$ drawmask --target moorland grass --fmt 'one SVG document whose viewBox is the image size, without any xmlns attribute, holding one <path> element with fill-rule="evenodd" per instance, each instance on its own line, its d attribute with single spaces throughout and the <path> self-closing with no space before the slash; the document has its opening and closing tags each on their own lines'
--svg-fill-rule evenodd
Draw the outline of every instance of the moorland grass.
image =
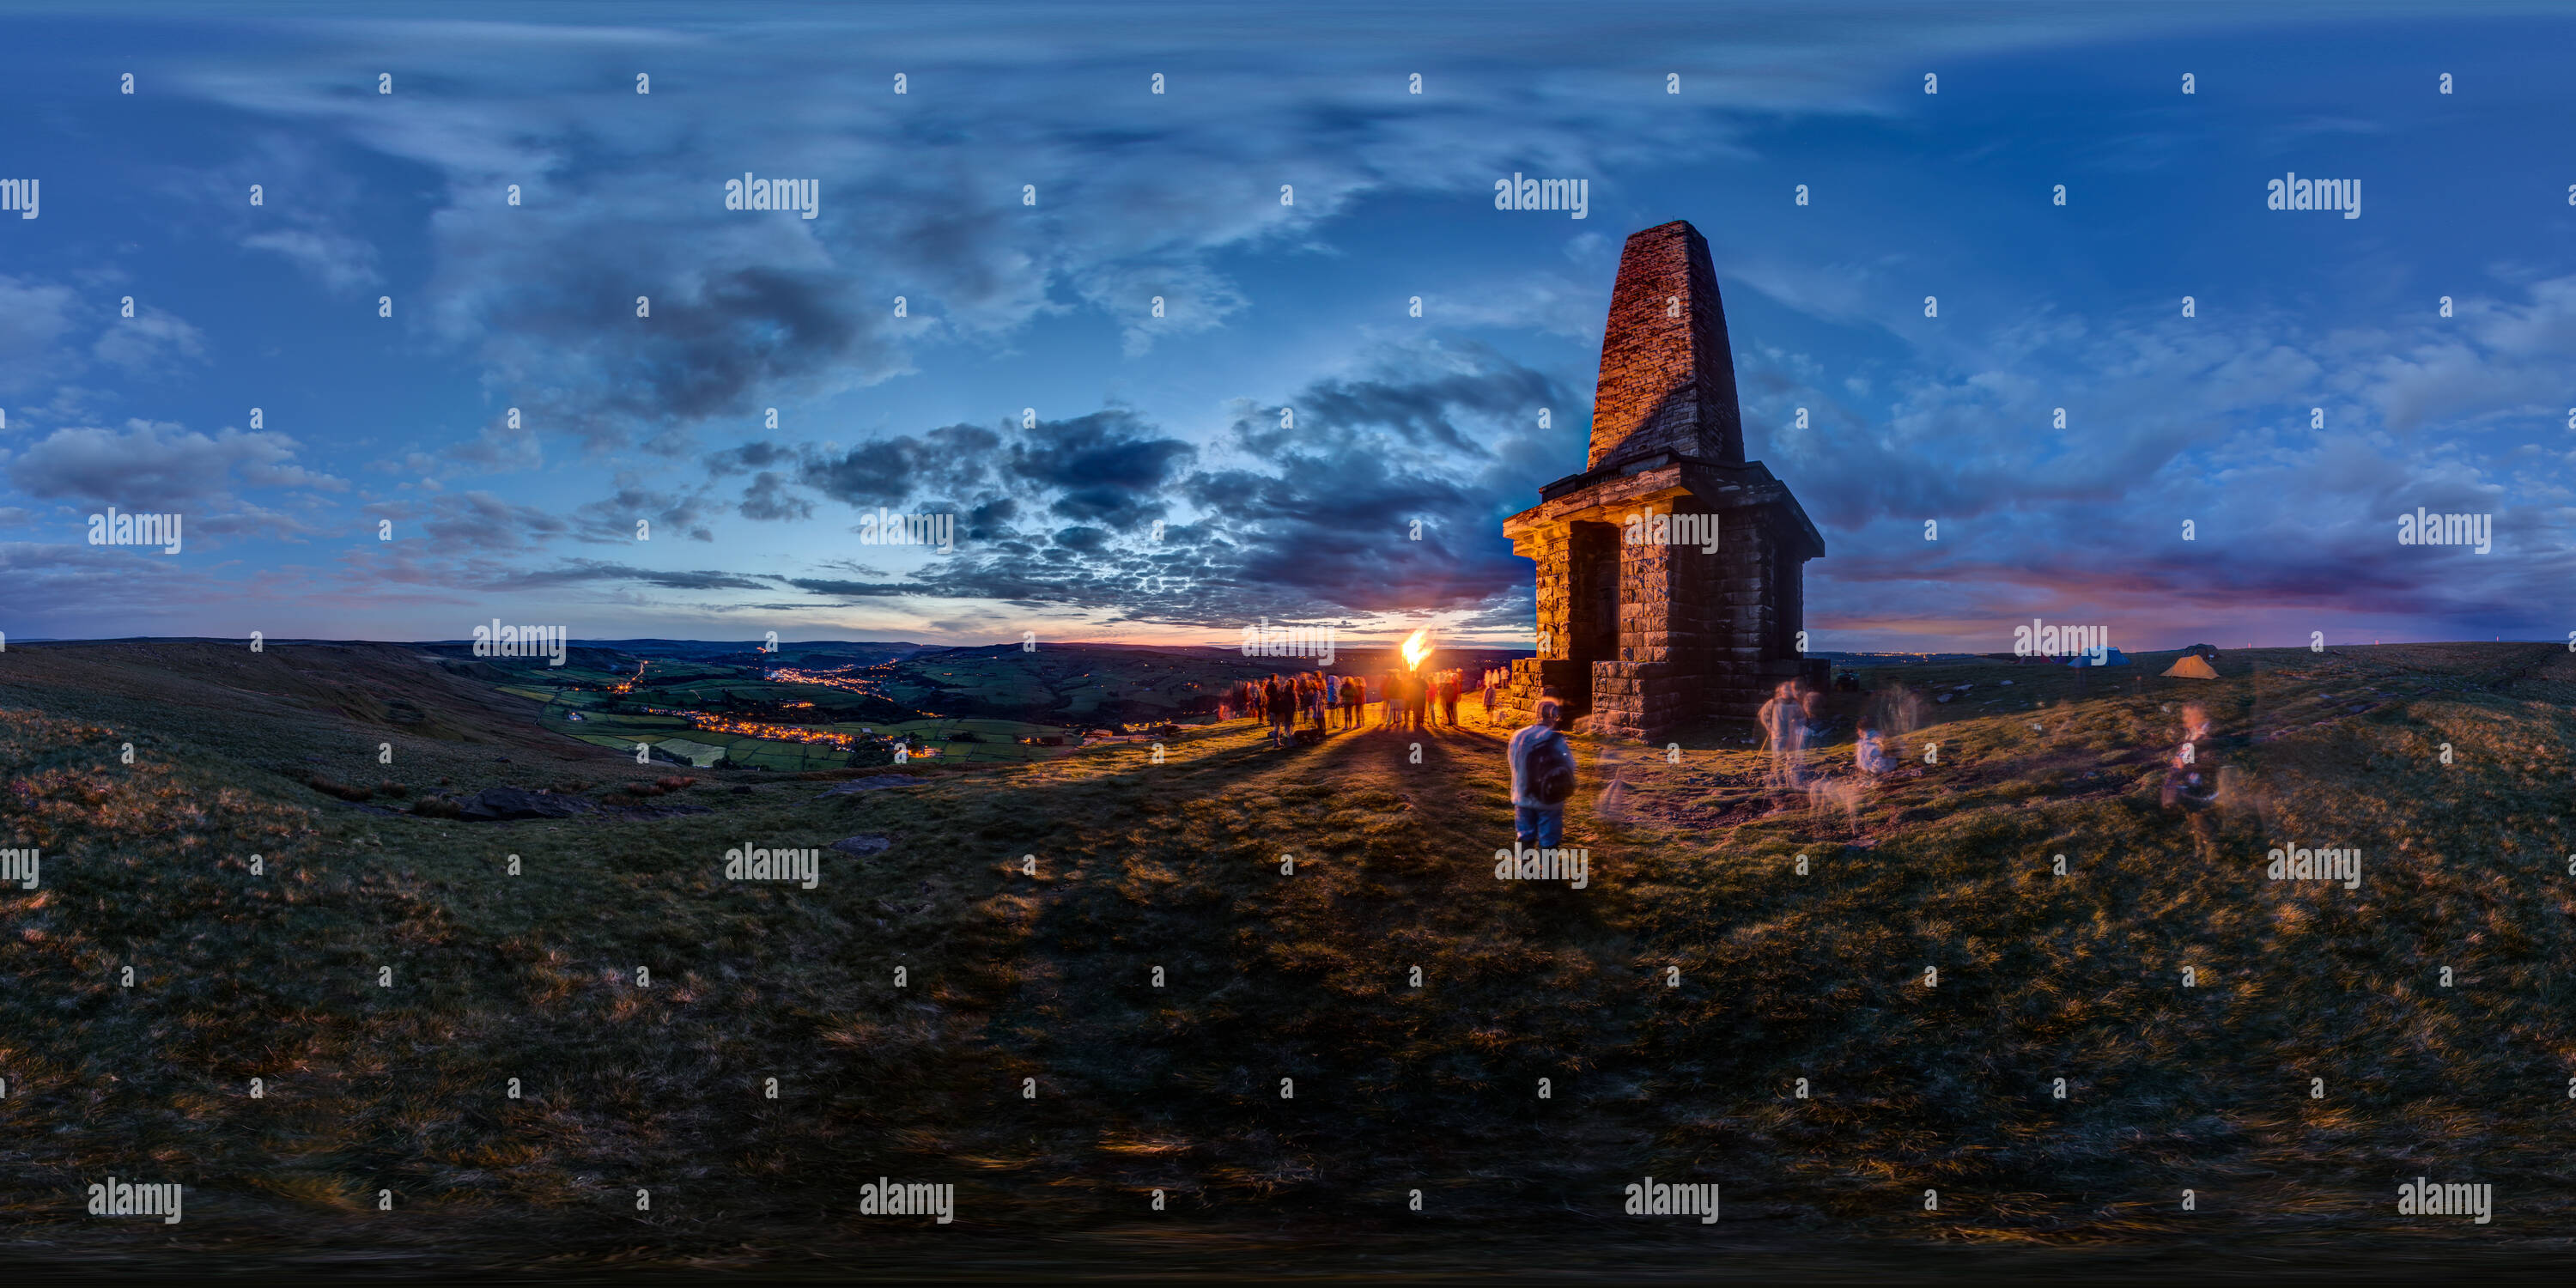
<svg viewBox="0 0 2576 1288">
<path fill-rule="evenodd" d="M 834 792 L 854 776 L 719 771 L 646 799 L 627 790 L 670 774 L 536 726 L 534 709 L 391 649 L 238 662 L 146 646 L 13 649 L 0 679 L 0 839 L 45 851 L 42 887 L 0 891 L 13 982 L 0 996 L 6 1210 L 55 1241 L 148 1237 L 76 1216 L 78 1181 L 165 1172 L 191 1185 L 191 1223 L 152 1238 L 273 1238 L 312 1220 L 366 1221 L 386 1189 L 405 1213 L 571 1248 L 689 1257 L 769 1231 L 851 1227 L 856 1185 L 879 1176 L 952 1181 L 978 1220 L 1073 1229 L 1139 1218 L 1153 1190 L 1198 1219 L 1387 1220 L 1419 1188 L 1435 1225 L 1508 1231 L 1539 1210 L 1615 1224 L 1621 1186 L 1644 1175 L 1721 1181 L 1729 1218 L 1789 1237 L 2099 1244 L 2344 1237 L 2547 1240 L 2565 1227 L 2576 1010 L 2564 974 L 2576 933 L 2569 822 L 2576 666 L 2550 646 L 2452 645 L 2226 654 L 2220 681 L 2158 680 L 2155 655 L 2123 675 L 1969 662 L 1865 671 L 1875 694 L 1835 698 L 1843 721 L 1897 689 L 1955 695 L 1897 741 L 1903 768 L 1838 800 L 1779 790 L 1738 726 L 1686 735 L 1677 756 L 1588 742 L 1568 843 L 1590 850 L 1589 888 L 1494 879 L 1493 850 L 1511 845 L 1499 730 L 1367 731 L 1280 751 L 1246 721 L 1051 760 L 921 772 L 907 786 Z M 309 783 L 382 783 L 422 793 L 565 785 L 604 805 L 582 818 L 487 824 L 364 810 Z M 816 890 L 723 880 L 728 847 L 824 845 L 854 835 L 890 843 L 861 858 L 826 849 Z M 2393 1187 L 2416 1174 L 2496 1184 L 2492 1227 L 2398 1219 Z M 2168 806 L 2161 793 L 2186 702 L 2211 715 L 2200 761 L 2238 782 L 2223 808 Z M 2360 887 L 2266 880 L 2265 850 L 2285 843 L 2362 849 Z M 1848 723 L 1807 756 L 1809 776 L 1851 782 Z M 604 806 L 669 800 L 706 813 L 630 818 Z"/>
</svg>

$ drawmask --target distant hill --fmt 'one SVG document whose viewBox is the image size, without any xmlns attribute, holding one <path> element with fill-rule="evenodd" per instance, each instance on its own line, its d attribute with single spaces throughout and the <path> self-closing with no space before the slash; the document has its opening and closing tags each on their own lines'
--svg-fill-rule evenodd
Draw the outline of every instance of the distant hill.
<svg viewBox="0 0 2576 1288">
<path fill-rule="evenodd" d="M 442 742 L 525 747 L 538 744 L 572 759 L 592 759 L 601 749 L 546 733 L 531 718 L 536 704 L 497 691 L 481 678 L 445 670 L 441 652 L 413 644 L 270 642 L 254 653 L 243 642 L 137 640 L 57 643 L 9 649 L 0 668 L 0 696 L 39 701 L 49 710 L 101 719 L 144 710 L 163 713 L 156 723 L 193 728 L 202 745 L 240 747 L 273 739 L 278 728 L 294 728 L 311 738 L 328 729 L 338 738 L 373 748 L 380 732 L 392 731 Z"/>
<path fill-rule="evenodd" d="M 572 642 L 579 646 L 608 650 L 640 657 L 715 662 L 759 655 L 765 640 L 716 641 L 653 639 L 602 640 L 586 639 Z M 779 658 L 842 659 L 837 664 L 861 663 L 866 664 L 898 659 L 936 647 L 906 642 L 802 641 L 780 643 Z"/>
</svg>

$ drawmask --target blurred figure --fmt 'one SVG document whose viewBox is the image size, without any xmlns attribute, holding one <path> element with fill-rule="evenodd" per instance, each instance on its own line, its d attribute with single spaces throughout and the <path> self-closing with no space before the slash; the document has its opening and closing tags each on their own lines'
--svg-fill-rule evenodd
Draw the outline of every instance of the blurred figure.
<svg viewBox="0 0 2576 1288">
<path fill-rule="evenodd" d="M 1882 744 L 1892 757 L 1902 758 L 1906 739 L 1924 726 L 1926 706 L 1920 695 L 1899 684 L 1871 693 L 1859 721 L 1879 733 Z"/>
<path fill-rule="evenodd" d="M 2215 778 L 2204 776 L 2205 767 L 2198 752 L 2198 744 L 2208 739 L 2210 719 L 2206 709 L 2199 703 L 2187 703 L 2182 707 L 2183 740 L 2171 756 L 2161 793 L 2161 803 L 2168 808 L 2179 806 L 2195 808 L 2212 803 L 2218 796 Z"/>
<path fill-rule="evenodd" d="M 1857 768 L 1864 774 L 1876 776 L 1892 771 L 1896 765 L 1895 757 L 1882 745 L 1877 729 L 1865 723 L 1858 729 L 1858 739 L 1855 745 L 1855 760 Z"/>
<path fill-rule="evenodd" d="M 1767 777 L 1768 785 L 1780 789 L 1798 789 L 1804 786 L 1802 756 L 1807 740 L 1807 713 L 1796 681 L 1778 684 L 1773 695 L 1758 710 L 1757 719 L 1765 733 L 1770 767 Z"/>
</svg>

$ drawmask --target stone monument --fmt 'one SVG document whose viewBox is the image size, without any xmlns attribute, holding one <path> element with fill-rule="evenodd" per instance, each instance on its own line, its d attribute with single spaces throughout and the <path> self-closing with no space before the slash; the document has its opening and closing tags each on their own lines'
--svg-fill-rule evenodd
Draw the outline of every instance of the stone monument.
<svg viewBox="0 0 2576 1288">
<path fill-rule="evenodd" d="M 1803 563 L 1826 553 L 1820 536 L 1790 492 L 1759 462 L 1746 462 L 1728 335 L 1707 244 L 1688 222 L 1676 221 L 1634 233 L 1625 243 L 1607 319 L 1586 470 L 1541 487 L 1541 503 L 1504 521 L 1515 553 L 1536 561 L 1537 657 L 1515 662 L 1501 704 L 1522 721 L 1531 717 L 1543 690 L 1553 690 L 1578 731 L 1651 741 L 1680 726 L 1711 718 L 1749 718 L 1779 683 L 1797 678 L 1824 689 L 1829 665 L 1800 652 Z"/>
</svg>

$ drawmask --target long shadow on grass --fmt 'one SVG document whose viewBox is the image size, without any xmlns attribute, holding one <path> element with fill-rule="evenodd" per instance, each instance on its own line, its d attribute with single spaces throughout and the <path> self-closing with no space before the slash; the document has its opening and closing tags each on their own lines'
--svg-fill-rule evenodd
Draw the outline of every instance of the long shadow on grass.
<svg viewBox="0 0 2576 1288">
<path fill-rule="evenodd" d="M 1002 1105 L 990 1136 L 1023 1143 L 1015 1169 L 1029 1182 L 1141 1193 L 1154 1188 L 1209 1204 L 1275 1199 L 1377 1203 L 1410 1188 L 1467 1185 L 1494 1200 L 1613 1163 L 1632 1134 L 1613 1112 L 1619 1063 L 1651 994 L 1622 931 L 1617 884 L 1497 880 L 1493 851 L 1513 845 L 1502 731 L 1469 727 L 1334 733 L 1320 746 L 1276 749 L 1251 725 L 1183 744 L 1160 766 L 1141 756 L 1114 772 L 1027 789 L 996 787 L 987 805 L 994 844 L 1036 846 L 1049 870 L 1024 884 L 1035 904 L 1005 948 L 1011 986 L 993 998 L 989 1041 L 1033 1070 L 1042 1094 Z M 1570 827 L 1579 846 L 1589 819 L 1578 809 Z"/>
</svg>

